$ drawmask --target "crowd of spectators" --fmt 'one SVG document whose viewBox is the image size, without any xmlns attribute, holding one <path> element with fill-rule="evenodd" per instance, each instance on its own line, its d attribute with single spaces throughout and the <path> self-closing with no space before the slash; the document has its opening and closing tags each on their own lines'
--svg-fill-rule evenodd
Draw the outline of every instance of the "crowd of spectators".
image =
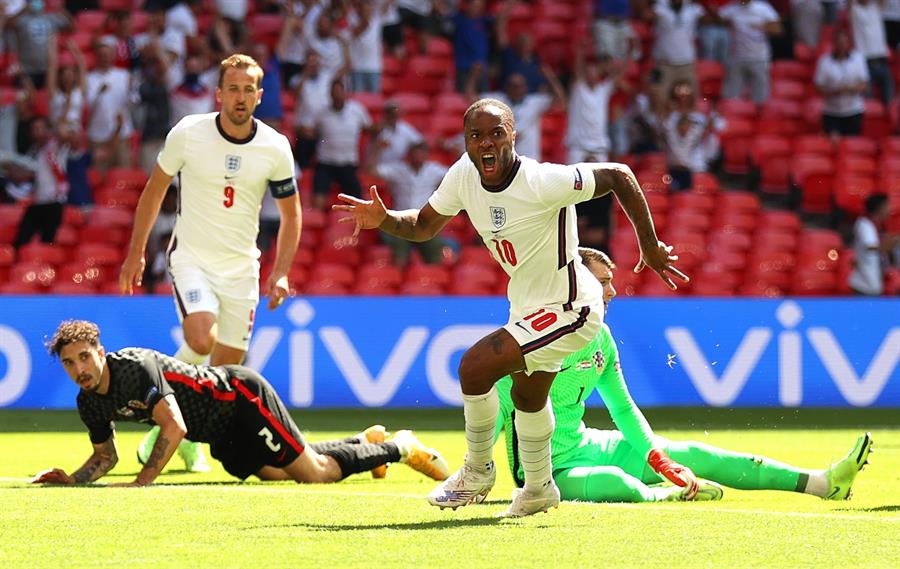
<svg viewBox="0 0 900 569">
<path fill-rule="evenodd" d="M 717 169 L 727 119 L 717 112 L 718 100 L 745 99 L 762 106 L 772 97 L 772 60 L 792 58 L 797 45 L 818 53 L 809 91 L 822 97 L 822 132 L 836 137 L 861 135 L 868 100 L 878 100 L 887 108 L 896 106 L 891 57 L 900 39 L 900 0 L 783 0 L 771 3 L 764 0 L 582 0 L 548 1 L 500 0 L 90 0 L 78 1 L 8 0 L 0 11 L 0 50 L 6 69 L 0 100 L 0 201 L 29 204 L 14 242 L 19 248 L 35 236 L 53 243 L 65 203 L 88 208 L 92 201 L 92 181 L 119 167 L 151 170 L 168 130 L 185 115 L 213 111 L 219 60 L 236 50 L 252 54 L 265 69 L 263 102 L 255 114 L 290 137 L 300 175 L 308 189 L 304 205 L 324 212 L 334 190 L 361 195 L 361 178 L 387 180 L 394 204 L 417 206 L 438 184 L 448 148 L 461 150 L 460 131 L 438 135 L 404 121 L 404 106 L 388 94 L 376 109 L 366 103 L 366 95 L 385 93 L 386 61 L 406 64 L 438 41 L 452 47 L 452 64 L 441 87 L 471 101 L 480 96 L 493 96 L 510 104 L 518 124 L 517 151 L 524 156 L 573 162 L 633 159 L 647 153 L 664 155 L 672 192 L 693 189 L 695 174 Z M 539 41 L 540 9 L 553 9 L 554 4 L 575 14 L 563 57 L 554 57 Z M 612 215 L 609 202 L 584 206 L 582 233 L 590 244 L 607 248 Z M 546 157 L 548 135 L 542 131 L 543 119 L 553 113 L 565 115 L 565 128 L 554 141 L 565 148 Z M 699 63 L 717 62 L 724 71 L 720 90 L 712 95 L 698 73 Z M 440 240 L 419 248 L 423 261 L 442 262 L 437 250 L 453 242 Z M 263 205 L 260 246 L 266 248 L 274 229 Z M 267 28 L 246 26 L 249 16 L 269 14 Z M 409 250 L 392 243 L 395 262 L 408 263 Z M 87 29 L 85 13 L 104 15 Z M 523 10 L 534 16 L 522 25 Z M 874 213 L 865 218 L 882 227 Z"/>
</svg>

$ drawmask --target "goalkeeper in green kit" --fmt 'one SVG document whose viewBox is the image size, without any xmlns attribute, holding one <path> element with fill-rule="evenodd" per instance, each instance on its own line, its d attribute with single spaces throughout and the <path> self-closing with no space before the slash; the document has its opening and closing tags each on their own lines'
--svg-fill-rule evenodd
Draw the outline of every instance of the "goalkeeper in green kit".
<svg viewBox="0 0 900 569">
<path fill-rule="evenodd" d="M 551 388 L 550 395 L 556 422 L 551 444 L 553 476 L 560 490 L 562 499 L 598 502 L 642 502 L 721 499 L 723 491 L 720 485 L 746 490 L 779 490 L 805 493 L 831 500 L 849 499 L 851 487 L 857 474 L 867 462 L 873 439 L 868 433 L 861 436 L 849 454 L 826 470 L 801 469 L 764 457 L 733 452 L 692 441 L 671 441 L 655 435 L 628 392 L 620 366 L 616 344 L 608 326 L 604 324 L 592 342 L 566 359 Z M 518 456 L 514 431 L 514 408 L 510 393 L 512 378 L 506 377 L 496 383 L 501 405 L 495 437 L 504 429 L 509 460 L 514 480 L 520 488 L 523 483 L 523 472 Z M 612 282 L 614 265 L 605 253 L 581 247 L 582 261 L 603 286 L 605 307 L 617 295 Z M 583 422 L 584 402 L 596 387 L 619 431 L 586 428 Z M 659 485 L 667 479 L 675 485 Z"/>
</svg>

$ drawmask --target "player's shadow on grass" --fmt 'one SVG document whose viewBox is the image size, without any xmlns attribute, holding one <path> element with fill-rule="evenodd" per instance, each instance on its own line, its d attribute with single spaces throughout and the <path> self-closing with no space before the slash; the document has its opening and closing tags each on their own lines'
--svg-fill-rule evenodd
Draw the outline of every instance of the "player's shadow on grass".
<svg viewBox="0 0 900 569">
<path fill-rule="evenodd" d="M 277 527 L 303 528 L 312 531 L 325 531 L 329 532 L 338 531 L 388 530 L 417 531 L 439 529 L 449 529 L 474 526 L 489 526 L 501 522 L 503 518 L 492 516 L 463 519 L 434 520 L 418 522 L 388 523 L 376 524 L 334 524 L 336 525 L 305 523 L 291 524 Z M 267 529 L 273 526 L 249 527 L 243 529 Z"/>
<path fill-rule="evenodd" d="M 853 511 L 857 512 L 861 511 L 866 512 L 895 512 L 900 511 L 900 505 L 884 505 L 880 506 L 868 508 L 850 509 L 845 509 L 848 511 Z"/>
</svg>

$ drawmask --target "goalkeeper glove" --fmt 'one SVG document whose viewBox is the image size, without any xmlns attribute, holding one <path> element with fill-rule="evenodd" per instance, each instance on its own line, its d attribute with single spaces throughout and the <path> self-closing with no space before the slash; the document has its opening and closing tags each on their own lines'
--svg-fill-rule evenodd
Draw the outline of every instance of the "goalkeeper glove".
<svg viewBox="0 0 900 569">
<path fill-rule="evenodd" d="M 661 449 L 652 449 L 648 455 L 647 461 L 651 468 L 658 474 L 664 477 L 676 485 L 686 489 L 682 496 L 686 500 L 690 500 L 694 498 L 699 490 L 699 484 L 697 478 L 690 469 L 680 464 L 675 462 Z"/>
</svg>

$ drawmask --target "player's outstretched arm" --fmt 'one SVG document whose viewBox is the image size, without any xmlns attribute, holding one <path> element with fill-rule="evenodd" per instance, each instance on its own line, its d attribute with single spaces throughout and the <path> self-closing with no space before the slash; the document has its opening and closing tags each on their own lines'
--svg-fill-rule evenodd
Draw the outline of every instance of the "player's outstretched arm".
<svg viewBox="0 0 900 569">
<path fill-rule="evenodd" d="M 302 222 L 302 216 L 299 197 L 296 193 L 289 197 L 276 200 L 280 216 L 280 224 L 277 236 L 275 261 L 271 272 L 264 286 L 263 292 L 269 299 L 268 306 L 269 310 L 273 310 L 282 304 L 289 294 L 288 274 L 299 244 Z"/>
<path fill-rule="evenodd" d="M 615 163 L 592 164 L 595 183 L 595 198 L 605 195 L 611 191 L 616 197 L 631 221 L 636 233 L 641 251 L 641 258 L 633 271 L 640 272 L 646 266 L 654 270 L 671 289 L 678 289 L 672 277 L 687 283 L 690 279 L 673 264 L 679 259 L 677 255 L 672 254 L 672 247 L 659 240 L 657 236 L 650 211 L 643 193 L 632 171 L 627 165 Z"/>
<path fill-rule="evenodd" d="M 97 444 L 93 444 L 94 451 L 84 464 L 69 476 L 63 469 L 55 468 L 42 471 L 32 479 L 30 483 L 47 484 L 60 484 L 67 485 L 89 483 L 97 480 L 110 471 L 116 464 L 118 460 L 114 434 L 107 441 Z"/>
<path fill-rule="evenodd" d="M 378 193 L 377 188 L 373 184 L 370 188 L 371 200 L 363 200 L 344 194 L 339 194 L 338 198 L 345 203 L 331 206 L 334 210 L 347 212 L 351 216 L 340 219 L 340 222 L 356 222 L 356 230 L 353 235 L 358 235 L 359 230 L 379 228 L 387 233 L 410 241 L 419 242 L 427 241 L 435 237 L 446 225 L 452 218 L 437 213 L 428 202 L 419 210 L 413 209 L 409 210 L 397 211 L 386 209 Z"/>
<path fill-rule="evenodd" d="M 129 295 L 133 293 L 133 287 L 141 285 L 146 262 L 144 257 L 147 241 L 153 225 L 157 217 L 166 192 L 173 178 L 164 172 L 157 163 L 154 168 L 143 190 L 136 209 L 131 239 L 127 256 L 120 270 L 119 283 L 120 293 Z"/>
<path fill-rule="evenodd" d="M 152 414 L 153 419 L 160 428 L 160 432 L 152 450 L 142 469 L 132 483 L 122 484 L 122 486 L 145 486 L 151 484 L 159 475 L 176 451 L 180 442 L 185 436 L 187 432 L 180 410 L 174 396 L 170 394 L 163 398 L 154 406 Z"/>
</svg>

